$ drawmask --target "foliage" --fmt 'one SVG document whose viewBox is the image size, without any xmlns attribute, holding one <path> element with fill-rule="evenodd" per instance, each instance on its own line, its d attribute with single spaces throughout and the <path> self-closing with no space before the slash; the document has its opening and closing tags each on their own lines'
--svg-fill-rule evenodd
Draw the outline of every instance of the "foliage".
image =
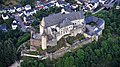
<svg viewBox="0 0 120 67">
<path fill-rule="evenodd" d="M 30 34 L 29 33 L 25 33 L 24 35 L 19 37 L 17 42 L 17 46 L 18 46 L 30 39 Z"/>
<path fill-rule="evenodd" d="M 66 38 L 67 42 L 68 43 L 72 45 L 74 43 L 75 37 L 71 36 L 69 36 Z"/>
<path fill-rule="evenodd" d="M 66 39 L 68 43 L 72 45 L 75 41 L 80 41 L 84 39 L 85 39 L 84 35 L 78 34 L 74 37 L 75 36 L 68 36 Z"/>
<path fill-rule="evenodd" d="M 42 18 L 54 13 L 57 13 L 61 11 L 61 8 L 59 8 L 55 6 L 53 7 L 48 8 L 48 10 L 42 9 L 38 11 L 37 12 L 34 16 L 38 19 L 40 19 L 41 21 Z"/>
<path fill-rule="evenodd" d="M 4 19 L 0 18 L 0 24 L 2 24 L 8 27 L 8 29 L 11 29 L 11 25 L 13 20 L 12 18 L 6 19 L 8 20 L 2 20 Z"/>
<path fill-rule="evenodd" d="M 93 22 L 88 23 L 89 25 L 93 27 L 94 25 L 95 27 L 96 23 L 92 21 Z"/>
<path fill-rule="evenodd" d="M 35 6 L 35 0 L 20 0 L 20 4 L 22 4 L 24 6 L 29 4 L 30 5 L 33 7 Z"/>
<path fill-rule="evenodd" d="M 38 62 L 40 61 L 35 60 L 32 58 L 30 58 L 26 57 L 23 62 L 22 62 L 20 67 L 46 67 L 42 64 L 44 63 Z"/>
<path fill-rule="evenodd" d="M 19 0 L 0 0 L 0 6 L 5 5 L 8 7 L 9 6 L 7 5 L 12 6 L 17 4 Z"/>
<path fill-rule="evenodd" d="M 67 2 L 73 4 L 77 3 L 76 2 L 75 0 L 64 0 Z"/>
<path fill-rule="evenodd" d="M 0 67 L 7 67 L 13 63 L 15 62 L 13 61 L 15 61 L 17 56 L 16 55 L 16 50 L 19 46 L 18 47 L 17 42 L 23 43 L 25 41 L 21 41 L 27 39 L 28 39 L 28 36 L 29 34 L 24 35 L 24 33 L 18 28 L 15 30 L 9 30 L 6 32 L 0 31 L 0 54 L 1 52 L 0 57 Z M 26 39 L 23 39 L 24 37 Z M 23 36 L 23 38 L 21 37 Z M 19 39 L 20 41 L 18 41 Z"/>
<path fill-rule="evenodd" d="M 0 66 L 4 66 L 3 67 L 11 65 L 15 60 L 16 58 L 16 49 L 13 43 L 11 38 L 10 38 L 3 43 L 0 42 L 0 54 L 1 52 L 0 57 Z"/>
</svg>

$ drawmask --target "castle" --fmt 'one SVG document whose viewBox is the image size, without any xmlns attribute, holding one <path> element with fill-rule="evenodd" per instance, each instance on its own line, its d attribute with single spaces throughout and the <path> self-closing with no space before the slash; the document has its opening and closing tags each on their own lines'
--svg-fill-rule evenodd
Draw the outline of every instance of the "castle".
<svg viewBox="0 0 120 67">
<path fill-rule="evenodd" d="M 92 17 L 85 18 L 83 12 L 81 12 L 83 11 L 79 12 L 63 13 L 65 12 L 61 13 L 54 14 L 47 16 L 49 17 L 44 17 L 41 22 L 39 26 L 40 30 L 39 34 L 35 34 L 37 35 L 35 37 L 33 34 L 30 36 L 34 36 L 34 39 L 29 40 L 31 41 L 31 45 L 34 46 L 41 46 L 43 50 L 47 49 L 47 46 L 53 46 L 57 45 L 57 41 L 58 41 L 65 35 L 76 36 L 78 34 L 84 34 L 85 37 L 93 38 L 93 41 L 95 38 L 96 42 L 98 40 L 98 36 L 102 34 L 102 31 L 104 28 L 105 23 L 104 20 L 92 16 Z M 94 26 L 93 27 L 88 24 L 88 23 L 93 22 L 91 21 L 95 22 L 96 25 Z M 85 31 L 88 30 L 87 32 Z M 32 31 L 31 33 L 33 33 Z"/>
</svg>

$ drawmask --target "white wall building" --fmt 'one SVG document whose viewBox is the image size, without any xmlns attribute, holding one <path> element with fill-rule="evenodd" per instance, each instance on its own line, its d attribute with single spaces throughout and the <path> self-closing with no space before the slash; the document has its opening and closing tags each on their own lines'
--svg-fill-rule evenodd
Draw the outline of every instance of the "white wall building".
<svg viewBox="0 0 120 67">
<path fill-rule="evenodd" d="M 9 19 L 9 16 L 6 14 L 2 14 L 3 21 L 4 20 Z"/>
<path fill-rule="evenodd" d="M 17 26 L 17 21 L 14 20 L 12 24 L 12 29 L 15 30 L 16 29 L 18 25 Z"/>
<path fill-rule="evenodd" d="M 26 5 L 24 8 L 26 9 L 24 10 L 31 10 L 32 9 L 30 5 Z"/>
</svg>

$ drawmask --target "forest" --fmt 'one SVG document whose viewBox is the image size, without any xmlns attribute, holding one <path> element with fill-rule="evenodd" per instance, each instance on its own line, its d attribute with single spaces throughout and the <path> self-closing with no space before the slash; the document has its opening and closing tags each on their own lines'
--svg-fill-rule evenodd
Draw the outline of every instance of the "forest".
<svg viewBox="0 0 120 67">
<path fill-rule="evenodd" d="M 93 42 L 81 48 L 77 48 L 79 49 L 77 51 L 65 54 L 63 57 L 56 60 L 53 60 L 52 62 L 48 59 L 41 61 L 37 59 L 30 58 L 28 57 L 24 58 L 24 60 L 21 64 L 21 67 L 119 67 L 120 65 L 120 21 L 119 23 L 120 19 L 120 10 L 116 10 L 115 7 L 114 7 L 109 10 L 103 10 L 96 14 L 94 14 L 94 16 L 104 19 L 106 23 L 105 26 L 105 28 L 103 32 L 102 37 L 101 35 L 98 42 Z M 91 14 L 88 15 L 91 16 Z"/>
<path fill-rule="evenodd" d="M 0 0 L 0 6 L 3 7 L 12 7 L 19 4 L 23 6 L 28 5 L 26 4 L 30 4 L 33 8 L 35 5 L 35 0 Z"/>
<path fill-rule="evenodd" d="M 30 38 L 30 37 L 29 33 L 25 33 L 23 32 L 19 29 L 15 30 L 8 30 L 7 32 L 1 31 L 0 32 L 0 54 L 1 52 L 0 57 L 0 67 L 7 67 L 14 63 L 17 59 L 17 55 L 16 51 L 19 46 Z"/>
<path fill-rule="evenodd" d="M 0 57 L 0 67 L 7 67 L 14 63 L 17 59 L 17 57 L 20 57 L 18 56 L 17 55 L 16 51 L 19 46 L 23 43 L 30 39 L 30 33 L 28 32 L 26 33 L 21 31 L 19 26 L 16 30 L 12 30 L 11 28 L 11 24 L 13 20 L 12 18 L 6 19 L 8 20 L 2 20 L 4 19 L 0 18 L 0 24 L 5 25 L 7 27 L 7 31 L 4 31 L 0 30 L 0 54 L 1 52 Z"/>
</svg>

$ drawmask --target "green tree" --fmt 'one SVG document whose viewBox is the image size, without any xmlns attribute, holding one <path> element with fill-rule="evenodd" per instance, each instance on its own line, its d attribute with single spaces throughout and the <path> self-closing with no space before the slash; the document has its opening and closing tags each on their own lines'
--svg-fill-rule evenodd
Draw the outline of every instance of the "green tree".
<svg viewBox="0 0 120 67">
<path fill-rule="evenodd" d="M 20 0 L 20 3 L 24 6 L 28 4 L 32 6 L 33 8 L 35 5 L 35 0 Z"/>
<path fill-rule="evenodd" d="M 14 46 L 13 41 L 12 43 L 11 39 L 6 40 L 3 44 L 1 42 L 0 44 L 0 49 L 1 47 L 0 51 L 1 55 L 0 53 L 0 60 L 1 58 L 0 63 L 1 63 L 5 66 L 9 66 L 10 65 L 14 62 L 15 62 L 16 58 L 16 48 Z"/>
<path fill-rule="evenodd" d="M 81 62 L 83 62 L 84 58 L 84 51 L 82 49 L 78 49 L 77 54 L 78 57 Z"/>
</svg>

